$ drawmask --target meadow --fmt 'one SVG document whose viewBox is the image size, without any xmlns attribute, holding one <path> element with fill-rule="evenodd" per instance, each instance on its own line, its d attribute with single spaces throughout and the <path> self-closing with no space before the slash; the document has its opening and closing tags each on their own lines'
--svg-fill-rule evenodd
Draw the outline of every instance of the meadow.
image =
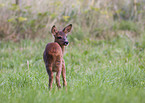
<svg viewBox="0 0 145 103">
<path fill-rule="evenodd" d="M 0 0 L 0 103 L 77 103 L 145 103 L 145 22 L 145 0 Z M 69 44 L 66 48 L 64 56 L 66 67 L 67 91 L 62 87 L 59 91 L 57 87 L 54 78 L 53 87 L 51 91 L 48 90 L 48 77 L 43 60 L 43 52 L 47 43 L 53 42 L 53 38 L 50 32 L 51 26 L 56 25 L 59 30 L 69 24 L 73 24 L 73 28 L 68 38 Z M 62 84 L 62 77 L 61 79 L 61 86 Z"/>
<path fill-rule="evenodd" d="M 17 43 L 9 41 L 1 41 L 0 44 L 0 103 L 46 103 L 44 102 L 52 103 L 100 103 L 145 103 L 145 69 L 144 67 L 145 63 L 144 36 L 139 37 L 135 42 L 131 41 L 126 35 L 121 34 L 111 40 L 97 40 L 89 38 L 86 38 L 82 40 L 77 40 L 72 41 L 71 38 L 72 33 L 68 38 L 70 42 L 69 46 L 66 49 L 64 57 L 66 64 L 66 75 L 68 84 L 67 91 L 63 88 L 60 90 L 57 89 L 54 78 L 53 88 L 50 92 L 48 89 L 48 78 L 42 56 L 45 47 L 47 43 L 54 40 L 48 39 L 44 39 L 26 40 L 22 40 Z M 62 78 L 61 83 L 62 85 Z"/>
</svg>

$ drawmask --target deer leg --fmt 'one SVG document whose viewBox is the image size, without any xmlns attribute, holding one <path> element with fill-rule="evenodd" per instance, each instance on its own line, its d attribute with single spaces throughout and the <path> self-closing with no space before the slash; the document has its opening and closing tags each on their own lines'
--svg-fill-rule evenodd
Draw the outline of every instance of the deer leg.
<svg viewBox="0 0 145 103">
<path fill-rule="evenodd" d="M 49 82 L 48 86 L 49 84 L 49 89 L 53 88 L 52 87 L 53 80 L 53 76 L 52 67 L 50 66 L 46 66 L 46 69 L 49 76 Z"/>
<path fill-rule="evenodd" d="M 56 60 L 56 64 L 55 65 L 57 70 L 56 75 L 56 83 L 59 90 L 61 87 L 60 81 L 60 77 L 62 68 L 62 63 L 61 56 L 58 56 Z"/>
<path fill-rule="evenodd" d="M 56 83 L 59 90 L 61 88 L 60 79 L 61 71 L 58 71 L 56 74 Z"/>
<path fill-rule="evenodd" d="M 63 87 L 66 87 L 67 86 L 66 77 L 66 72 L 65 63 L 63 59 L 62 68 L 62 75 L 63 83 Z"/>
</svg>

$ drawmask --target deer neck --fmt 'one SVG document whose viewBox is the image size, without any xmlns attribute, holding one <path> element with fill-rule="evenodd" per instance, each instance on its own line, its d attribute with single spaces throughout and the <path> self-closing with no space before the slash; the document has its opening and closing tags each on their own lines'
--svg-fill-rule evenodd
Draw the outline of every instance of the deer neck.
<svg viewBox="0 0 145 103">
<path fill-rule="evenodd" d="M 64 56 L 65 46 L 60 46 L 62 50 L 62 53 Z"/>
<path fill-rule="evenodd" d="M 61 45 L 56 41 L 53 42 L 57 42 L 60 46 L 62 50 L 62 54 L 64 54 L 65 48 L 66 47 Z"/>
</svg>

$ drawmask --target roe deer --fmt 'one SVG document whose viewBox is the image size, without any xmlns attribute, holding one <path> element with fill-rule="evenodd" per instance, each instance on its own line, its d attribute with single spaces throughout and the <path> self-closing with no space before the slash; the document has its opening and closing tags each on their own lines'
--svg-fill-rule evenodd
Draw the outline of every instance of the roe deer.
<svg viewBox="0 0 145 103">
<path fill-rule="evenodd" d="M 54 38 L 55 38 L 53 43 L 48 43 L 46 46 L 45 50 L 43 54 L 43 58 L 45 63 L 46 69 L 49 76 L 49 89 L 53 88 L 52 87 L 53 79 L 53 72 L 56 72 L 56 83 L 58 88 L 60 89 L 61 87 L 60 80 L 60 76 L 62 72 L 63 84 L 64 87 L 67 86 L 66 78 L 66 74 L 65 63 L 63 57 L 65 45 L 66 47 L 69 43 L 67 39 L 67 32 L 68 34 L 71 30 L 72 26 L 72 24 L 71 24 L 67 26 L 61 31 L 58 31 L 56 27 L 55 26 L 55 25 L 52 27 L 51 32 L 53 34 Z"/>
</svg>

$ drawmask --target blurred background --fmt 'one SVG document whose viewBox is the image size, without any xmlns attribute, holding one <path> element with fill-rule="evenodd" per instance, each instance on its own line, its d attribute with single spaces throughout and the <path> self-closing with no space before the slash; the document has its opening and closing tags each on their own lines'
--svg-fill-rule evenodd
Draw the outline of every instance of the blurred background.
<svg viewBox="0 0 145 103">
<path fill-rule="evenodd" d="M 73 36 L 72 34 L 70 38 L 73 42 L 73 40 L 81 40 L 86 38 L 99 39 L 110 39 L 120 34 L 126 35 L 127 36 L 131 39 L 138 36 L 142 34 L 144 34 L 145 28 L 145 0 L 0 0 L 0 40 L 5 40 L 18 41 L 22 39 L 26 39 L 45 38 L 51 36 L 50 31 L 51 27 L 55 24 L 58 28 L 63 29 L 62 27 L 66 26 L 67 24 L 72 23 L 73 25 Z"/>
</svg>

